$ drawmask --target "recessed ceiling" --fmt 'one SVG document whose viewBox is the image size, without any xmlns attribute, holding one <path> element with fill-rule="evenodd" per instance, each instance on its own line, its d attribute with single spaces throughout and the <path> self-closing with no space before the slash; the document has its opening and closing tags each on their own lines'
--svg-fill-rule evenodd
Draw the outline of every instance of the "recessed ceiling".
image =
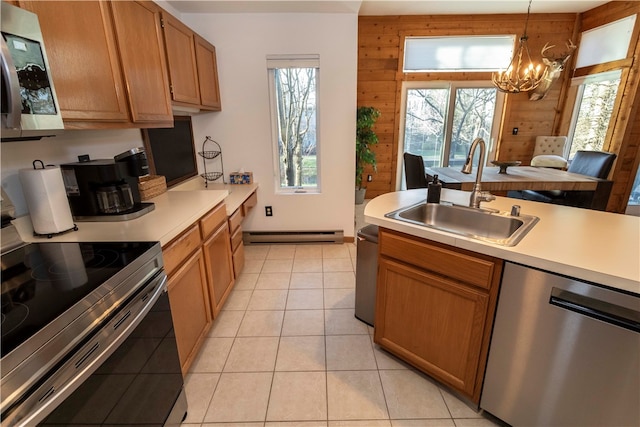
<svg viewBox="0 0 640 427">
<path fill-rule="evenodd" d="M 315 0 L 286 0 L 282 1 L 262 0 L 203 0 L 199 1 L 187 0 L 170 0 L 166 2 L 181 13 L 357 13 L 362 16 L 391 15 L 444 14 L 487 14 L 504 13 L 508 14 L 521 13 L 526 13 L 529 2 L 525 0 L 399 0 L 373 0 L 351 1 Z M 581 13 L 599 6 L 608 2 L 599 0 L 533 0 L 531 6 L 531 13 Z"/>
</svg>

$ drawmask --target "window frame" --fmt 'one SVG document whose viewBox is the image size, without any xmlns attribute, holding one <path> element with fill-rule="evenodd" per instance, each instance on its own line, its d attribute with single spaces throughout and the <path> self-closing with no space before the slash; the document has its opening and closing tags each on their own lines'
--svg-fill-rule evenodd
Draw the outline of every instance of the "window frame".
<svg viewBox="0 0 640 427">
<path fill-rule="evenodd" d="M 567 144 L 565 145 L 563 154 L 565 158 L 571 160 L 570 156 L 576 129 L 578 118 L 582 104 L 584 92 L 584 84 L 593 83 L 618 78 L 622 82 L 622 69 L 615 69 L 574 78 L 571 80 L 570 87 L 576 92 L 572 97 L 574 101 L 567 134 Z M 615 105 L 618 105 L 618 100 L 620 96 L 620 87 L 619 85 L 616 94 L 616 100 L 614 103 L 614 111 L 610 119 L 608 127 L 607 134 L 612 131 L 610 127 L 612 118 L 615 113 Z M 608 137 L 604 139 L 601 150 L 607 150 Z"/>
<path fill-rule="evenodd" d="M 295 194 L 318 194 L 322 192 L 321 187 L 321 165 L 320 120 L 320 62 L 319 55 L 267 55 L 267 74 L 269 98 L 269 111 L 271 127 L 271 137 L 273 170 L 274 188 L 276 194 L 290 195 Z M 296 186 L 286 187 L 282 186 L 280 179 L 281 173 L 278 120 L 277 105 L 277 97 L 275 85 L 275 70 L 284 68 L 315 69 L 315 123 L 316 165 L 316 184 L 313 186 Z"/>
<path fill-rule="evenodd" d="M 407 98 L 408 91 L 414 89 L 449 89 L 448 105 L 447 115 L 445 125 L 445 138 L 441 160 L 444 168 L 448 166 L 449 162 L 451 143 L 451 136 L 453 124 L 453 115 L 451 113 L 455 107 L 455 96 L 451 96 L 457 89 L 472 88 L 495 88 L 491 81 L 483 80 L 453 80 L 443 81 L 402 81 L 400 117 L 401 121 L 400 125 L 398 145 L 401 149 L 398 150 L 397 166 L 399 182 L 403 188 L 405 184 L 402 175 L 404 174 L 403 161 L 403 153 L 405 149 L 406 112 Z M 488 143 L 487 151 L 485 160 L 487 165 L 495 156 L 500 134 L 500 127 L 504 111 L 504 106 L 506 97 L 504 93 L 496 89 L 496 102 L 494 115 L 492 125 L 491 137 Z"/>
</svg>

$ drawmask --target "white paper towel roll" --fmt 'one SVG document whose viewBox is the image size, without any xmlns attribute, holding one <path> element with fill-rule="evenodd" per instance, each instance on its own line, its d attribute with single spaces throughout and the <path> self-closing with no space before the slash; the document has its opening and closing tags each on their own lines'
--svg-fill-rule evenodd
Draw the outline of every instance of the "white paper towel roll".
<svg viewBox="0 0 640 427">
<path fill-rule="evenodd" d="M 74 224 L 65 189 L 60 168 L 53 166 L 48 166 L 43 169 L 20 169 L 19 175 L 24 194 L 29 210 L 35 233 L 40 234 L 52 234 L 67 231 L 73 228 Z"/>
</svg>

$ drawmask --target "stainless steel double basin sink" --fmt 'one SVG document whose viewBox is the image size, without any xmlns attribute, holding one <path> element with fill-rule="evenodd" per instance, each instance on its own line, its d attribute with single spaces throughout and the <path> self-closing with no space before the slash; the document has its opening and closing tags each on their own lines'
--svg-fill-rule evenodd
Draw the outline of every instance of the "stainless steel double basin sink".
<svg viewBox="0 0 640 427">
<path fill-rule="evenodd" d="M 463 236 L 504 246 L 515 246 L 531 229 L 539 221 L 538 217 L 514 213 L 482 208 L 474 208 L 458 205 L 430 203 L 422 202 L 418 204 L 396 210 L 385 215 L 389 218 Z"/>
</svg>

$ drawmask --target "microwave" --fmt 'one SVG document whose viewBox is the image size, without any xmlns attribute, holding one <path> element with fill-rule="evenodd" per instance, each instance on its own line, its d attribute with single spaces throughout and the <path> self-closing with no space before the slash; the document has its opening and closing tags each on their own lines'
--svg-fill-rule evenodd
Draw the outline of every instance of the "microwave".
<svg viewBox="0 0 640 427">
<path fill-rule="evenodd" d="M 62 132 L 64 126 L 51 75 L 43 38 L 37 15 L 33 13 L 8 4 L 3 1 L 1 5 L 1 61 L 2 85 L 1 127 L 0 134 L 2 142 L 21 140 L 39 139 L 45 136 L 54 136 Z"/>
</svg>

